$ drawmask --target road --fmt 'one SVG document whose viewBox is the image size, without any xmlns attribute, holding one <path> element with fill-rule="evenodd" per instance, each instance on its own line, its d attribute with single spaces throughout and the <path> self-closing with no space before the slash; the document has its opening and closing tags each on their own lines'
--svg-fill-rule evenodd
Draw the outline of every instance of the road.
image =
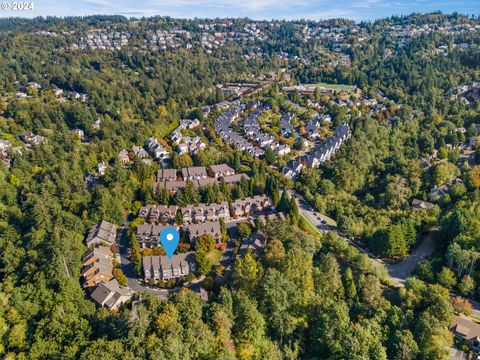
<svg viewBox="0 0 480 360">
<path fill-rule="evenodd" d="M 350 239 L 338 234 L 343 238 L 362 252 L 368 255 L 375 265 L 385 265 L 388 271 L 388 279 L 395 285 L 402 288 L 406 279 L 410 277 L 419 262 L 433 253 L 436 247 L 431 235 L 425 236 L 419 246 L 408 256 L 403 260 L 395 264 L 386 264 L 380 259 L 366 249 L 357 244 Z M 295 191 L 289 190 L 289 195 L 294 197 L 299 208 L 299 212 L 314 226 L 321 231 L 334 231 L 339 232 L 334 221 L 316 211 Z"/>
<path fill-rule="evenodd" d="M 403 286 L 406 278 L 408 278 L 412 274 L 416 267 L 418 263 L 426 258 L 432 254 L 436 250 L 436 245 L 431 233 L 428 233 L 422 240 L 422 241 L 418 247 L 414 249 L 414 251 L 402 261 L 398 263 L 394 264 L 390 264 L 386 265 L 388 272 L 390 276 L 390 280 L 394 282 L 398 286 Z"/>
</svg>

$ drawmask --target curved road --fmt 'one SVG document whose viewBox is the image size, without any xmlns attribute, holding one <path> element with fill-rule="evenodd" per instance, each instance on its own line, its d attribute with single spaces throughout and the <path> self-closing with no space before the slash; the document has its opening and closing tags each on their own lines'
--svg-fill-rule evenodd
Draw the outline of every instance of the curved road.
<svg viewBox="0 0 480 360">
<path fill-rule="evenodd" d="M 366 249 L 353 242 L 349 239 L 339 234 L 343 238 L 362 252 L 367 254 L 374 263 L 380 265 L 384 265 L 388 271 L 388 279 L 393 282 L 396 286 L 403 287 L 406 279 L 411 276 L 417 265 L 421 261 L 432 254 L 436 250 L 436 245 L 430 233 L 423 238 L 418 247 L 408 256 L 403 260 L 394 264 L 386 264 Z M 289 191 L 290 195 L 294 197 L 297 203 L 300 212 L 313 226 L 322 231 L 334 231 L 338 232 L 336 225 L 332 220 L 316 211 L 297 193 L 294 191 Z"/>
</svg>

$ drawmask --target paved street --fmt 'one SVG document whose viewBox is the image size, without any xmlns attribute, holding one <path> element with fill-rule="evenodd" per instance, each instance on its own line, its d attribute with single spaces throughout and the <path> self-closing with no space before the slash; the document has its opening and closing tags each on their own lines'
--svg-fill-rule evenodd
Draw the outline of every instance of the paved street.
<svg viewBox="0 0 480 360">
<path fill-rule="evenodd" d="M 395 264 L 386 264 L 389 276 L 389 280 L 393 282 L 396 286 L 403 287 L 406 279 L 410 277 L 416 266 L 419 262 L 433 253 L 435 249 L 435 244 L 431 234 L 423 238 L 419 246 L 408 256 L 403 260 Z M 327 217 L 317 212 L 297 193 L 293 191 L 289 191 L 289 196 L 294 196 L 298 205 L 300 213 L 315 227 L 322 231 L 338 231 L 335 223 Z M 339 235 L 362 252 L 367 254 L 376 265 L 385 265 L 383 261 L 367 250 L 349 239 Z"/>
<path fill-rule="evenodd" d="M 428 233 L 422 240 L 419 246 L 406 258 L 402 261 L 398 263 L 394 264 L 388 264 L 387 267 L 391 280 L 398 286 L 403 286 L 405 279 L 411 276 L 416 267 L 418 263 L 426 258 L 432 254 L 436 250 L 436 245 L 432 237 L 432 233 Z"/>
</svg>

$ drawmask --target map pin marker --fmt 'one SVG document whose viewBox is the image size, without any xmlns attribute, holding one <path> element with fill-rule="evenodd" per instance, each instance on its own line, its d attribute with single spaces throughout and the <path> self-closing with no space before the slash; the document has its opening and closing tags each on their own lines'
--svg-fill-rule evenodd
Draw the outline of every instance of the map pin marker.
<svg viewBox="0 0 480 360">
<path fill-rule="evenodd" d="M 171 260 L 174 253 L 179 243 L 180 237 L 178 230 L 174 228 L 170 227 L 163 229 L 160 234 L 160 240 L 161 244 L 164 249 L 169 260 Z"/>
</svg>

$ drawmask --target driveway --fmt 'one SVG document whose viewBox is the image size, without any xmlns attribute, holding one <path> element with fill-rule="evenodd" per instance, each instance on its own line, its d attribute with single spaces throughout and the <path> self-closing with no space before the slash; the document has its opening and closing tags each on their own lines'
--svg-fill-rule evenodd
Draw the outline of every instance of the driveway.
<svg viewBox="0 0 480 360">
<path fill-rule="evenodd" d="M 436 250 L 436 245 L 431 233 L 428 233 L 422 240 L 420 244 L 412 253 L 399 263 L 393 264 L 388 264 L 387 267 L 391 280 L 398 286 L 403 286 L 405 280 L 412 274 L 416 267 L 418 263 L 426 258 L 432 254 Z"/>
<path fill-rule="evenodd" d="M 460 350 L 456 349 L 452 347 L 451 349 L 450 347 L 450 355 L 449 359 L 452 360 L 467 360 L 468 358 L 466 353 Z"/>
</svg>

